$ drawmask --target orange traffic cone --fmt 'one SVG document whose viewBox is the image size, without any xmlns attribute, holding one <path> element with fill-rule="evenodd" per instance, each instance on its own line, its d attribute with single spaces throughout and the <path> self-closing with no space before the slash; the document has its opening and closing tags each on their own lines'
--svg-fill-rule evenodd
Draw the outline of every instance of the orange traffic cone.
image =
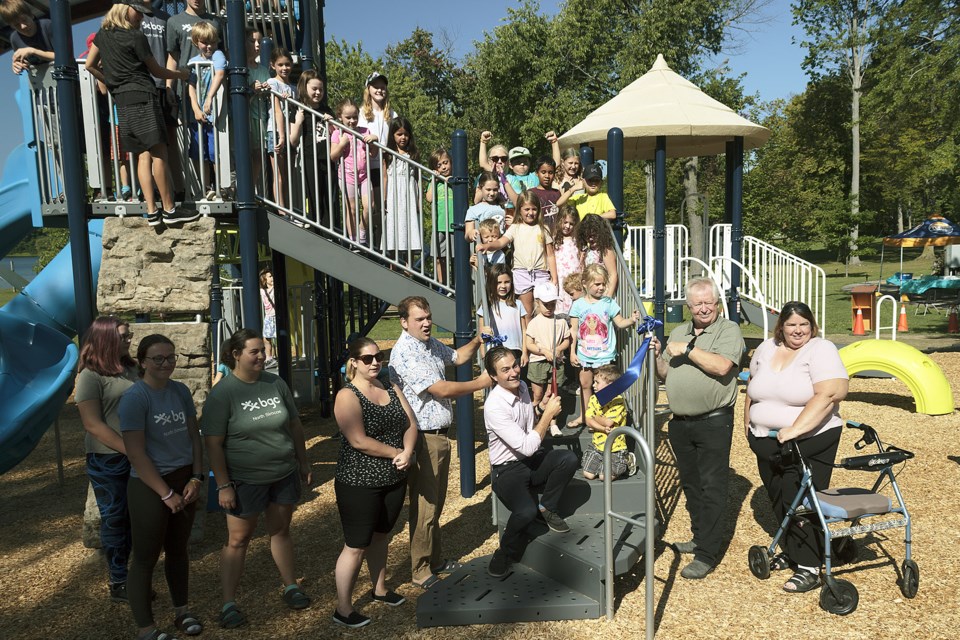
<svg viewBox="0 0 960 640">
<path fill-rule="evenodd" d="M 953 334 L 960 333 L 960 323 L 958 323 L 958 318 L 957 307 L 953 307 L 951 310 L 948 321 L 948 327 L 947 332 Z"/>
<path fill-rule="evenodd" d="M 899 320 L 898 324 L 897 331 L 903 333 L 908 332 L 908 324 L 906 310 L 905 306 L 901 306 Z"/>
<path fill-rule="evenodd" d="M 861 336 L 865 335 L 863 318 L 862 309 L 858 308 L 857 311 L 854 322 L 853 331 L 853 335 L 857 336 Z"/>
</svg>

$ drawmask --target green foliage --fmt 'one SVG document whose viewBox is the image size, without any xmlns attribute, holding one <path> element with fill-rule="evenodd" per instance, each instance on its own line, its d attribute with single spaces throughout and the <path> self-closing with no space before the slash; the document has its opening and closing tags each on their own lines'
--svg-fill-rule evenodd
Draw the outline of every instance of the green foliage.
<svg viewBox="0 0 960 640">
<path fill-rule="evenodd" d="M 35 230 L 21 240 L 19 244 L 11 251 L 11 255 L 23 255 L 38 256 L 38 261 L 34 267 L 35 271 L 39 273 L 69 242 L 69 233 L 68 229 L 48 228 L 42 228 Z"/>
</svg>

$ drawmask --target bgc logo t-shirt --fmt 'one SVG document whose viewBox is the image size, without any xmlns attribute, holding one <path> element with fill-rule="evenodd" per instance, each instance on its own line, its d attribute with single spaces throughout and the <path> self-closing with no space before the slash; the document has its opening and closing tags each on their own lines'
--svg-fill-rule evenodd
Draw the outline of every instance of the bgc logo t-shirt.
<svg viewBox="0 0 960 640">
<path fill-rule="evenodd" d="M 121 431 L 144 431 L 146 452 L 161 476 L 193 463 L 193 451 L 189 431 L 189 425 L 197 415 L 191 393 L 183 383 L 170 380 L 164 389 L 156 389 L 139 380 L 126 390 L 120 400 L 119 409 Z M 131 467 L 131 476 L 138 477 L 135 469 Z"/>
</svg>

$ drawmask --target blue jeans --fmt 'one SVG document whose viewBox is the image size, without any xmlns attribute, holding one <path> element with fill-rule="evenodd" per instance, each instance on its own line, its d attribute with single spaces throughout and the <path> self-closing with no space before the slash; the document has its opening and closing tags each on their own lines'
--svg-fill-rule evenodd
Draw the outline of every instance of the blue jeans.
<svg viewBox="0 0 960 640">
<path fill-rule="evenodd" d="M 125 583 L 127 579 L 127 566 L 132 544 L 131 529 L 127 504 L 127 485 L 131 466 L 126 456 L 120 453 L 110 454 L 101 454 L 89 453 L 87 457 L 87 470 L 96 499 L 101 518 L 100 533 L 101 546 L 106 557 L 111 584 Z"/>
</svg>

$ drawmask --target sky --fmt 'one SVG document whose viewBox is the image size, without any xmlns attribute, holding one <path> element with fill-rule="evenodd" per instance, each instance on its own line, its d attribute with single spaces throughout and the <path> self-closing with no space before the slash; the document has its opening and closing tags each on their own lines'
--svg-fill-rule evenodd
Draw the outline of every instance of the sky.
<svg viewBox="0 0 960 640">
<path fill-rule="evenodd" d="M 411 0 L 403 2 L 403 11 L 397 11 L 397 0 L 364 0 L 362 13 L 357 11 L 358 3 L 348 0 L 327 0 L 325 11 L 325 28 L 327 39 L 335 37 L 350 42 L 362 41 L 365 49 L 376 58 L 387 46 L 406 37 L 418 26 L 437 34 L 444 29 L 454 44 L 454 55 L 459 57 L 472 50 L 474 41 L 483 40 L 483 34 L 495 28 L 506 17 L 508 7 L 519 5 L 517 0 L 486 0 L 482 3 L 448 2 L 440 13 L 435 1 Z M 792 26 L 789 7 L 790 0 L 770 0 L 763 13 L 767 21 L 749 25 L 748 32 L 740 35 L 737 43 L 730 43 L 730 50 L 710 59 L 712 64 L 719 65 L 726 61 L 732 75 L 746 74 L 743 83 L 747 94 L 758 94 L 763 102 L 803 92 L 807 80 L 801 68 L 803 50 L 791 40 L 802 36 L 802 31 Z M 10 71 L 11 56 L 9 52 L 0 57 L 0 114 L 5 122 L 20 122 L 13 95 L 17 87 L 17 79 Z M 96 22 L 74 26 L 74 51 L 83 51 L 86 35 L 98 27 Z M 4 162 L 12 148 L 21 142 L 19 134 L 0 136 L 0 162 Z M 556 0 L 540 0 L 543 13 L 554 14 L 561 3 Z"/>
</svg>

